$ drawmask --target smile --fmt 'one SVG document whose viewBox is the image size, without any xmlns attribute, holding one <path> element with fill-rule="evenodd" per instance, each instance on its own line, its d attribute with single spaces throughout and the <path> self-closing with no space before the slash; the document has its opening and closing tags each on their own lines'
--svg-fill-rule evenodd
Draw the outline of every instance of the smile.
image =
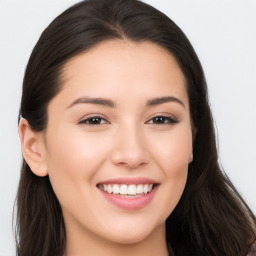
<svg viewBox="0 0 256 256">
<path fill-rule="evenodd" d="M 105 192 L 119 196 L 129 198 L 133 198 L 141 196 L 143 196 L 148 193 L 152 191 L 153 187 L 153 184 L 137 184 L 139 185 L 132 184 L 129 185 L 125 184 L 100 184 L 99 183 L 98 188 Z"/>
<path fill-rule="evenodd" d="M 127 210 L 138 210 L 145 207 L 151 203 L 160 185 L 159 183 L 153 180 L 146 178 L 119 178 L 115 179 L 112 179 L 98 183 L 97 186 L 98 190 L 103 198 L 112 205 L 119 208 Z"/>
</svg>

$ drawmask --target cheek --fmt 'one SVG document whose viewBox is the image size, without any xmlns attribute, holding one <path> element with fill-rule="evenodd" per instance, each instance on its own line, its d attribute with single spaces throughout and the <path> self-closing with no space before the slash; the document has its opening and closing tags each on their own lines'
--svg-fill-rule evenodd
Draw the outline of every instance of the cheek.
<svg viewBox="0 0 256 256">
<path fill-rule="evenodd" d="M 63 129 L 53 135 L 49 134 L 48 139 L 49 143 L 48 150 L 48 157 L 47 161 L 49 164 L 50 172 L 52 168 L 54 170 L 65 168 L 61 170 L 62 174 L 64 171 L 72 175 L 79 174 L 79 172 L 84 173 L 86 168 L 86 174 L 89 176 L 94 169 L 93 167 L 101 162 L 102 158 L 99 157 L 105 155 L 106 148 L 103 147 L 104 141 L 98 138 L 99 136 L 96 134 L 87 134 L 81 130 L 67 129 Z"/>
<path fill-rule="evenodd" d="M 162 194 L 164 194 L 163 200 L 162 209 L 158 209 L 164 213 L 163 219 L 171 213 L 176 206 L 179 201 L 184 190 L 186 184 L 188 171 L 188 167 L 192 150 L 192 134 L 190 128 L 184 128 L 185 129 L 180 129 L 166 134 L 154 141 L 154 146 L 150 146 L 155 150 L 152 154 L 155 158 L 155 162 L 164 175 L 163 182 L 160 187 Z"/>
<path fill-rule="evenodd" d="M 170 185 L 170 189 L 175 187 L 175 191 L 179 194 L 183 191 L 186 181 L 187 177 L 188 166 L 192 152 L 192 135 L 190 129 L 184 129 L 172 134 L 168 140 L 166 137 L 166 143 L 162 146 L 162 150 L 158 152 L 161 152 L 159 164 L 165 175 L 166 179 Z"/>
<path fill-rule="evenodd" d="M 54 133 L 53 137 L 49 132 L 48 139 L 48 145 L 47 162 L 50 181 L 58 199 L 61 201 L 75 200 L 79 194 L 86 194 L 90 193 L 89 187 L 94 176 L 104 160 L 106 155 L 106 149 L 100 144 L 94 142 L 98 141 L 92 135 L 86 136 L 83 131 L 74 131 L 71 129 L 62 130 L 60 129 L 58 133 Z"/>
<path fill-rule="evenodd" d="M 185 125 L 173 129 L 173 130 L 160 134 L 156 134 L 156 136 L 152 136 L 150 148 L 154 151 L 151 155 L 155 156 L 155 161 L 164 172 L 166 176 L 172 175 L 179 176 L 184 168 L 188 166 L 191 157 L 192 151 L 192 133 L 190 125 Z"/>
</svg>

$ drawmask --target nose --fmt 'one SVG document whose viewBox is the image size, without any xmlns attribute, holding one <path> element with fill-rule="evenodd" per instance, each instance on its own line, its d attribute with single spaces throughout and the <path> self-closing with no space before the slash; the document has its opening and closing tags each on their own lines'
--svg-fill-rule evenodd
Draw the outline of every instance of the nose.
<svg viewBox="0 0 256 256">
<path fill-rule="evenodd" d="M 114 138 L 114 146 L 111 152 L 111 160 L 113 164 L 118 165 L 125 166 L 129 168 L 134 169 L 149 162 L 149 154 L 148 149 L 146 145 L 146 141 L 142 133 L 135 129 L 126 127 L 126 128 L 121 130 Z"/>
</svg>

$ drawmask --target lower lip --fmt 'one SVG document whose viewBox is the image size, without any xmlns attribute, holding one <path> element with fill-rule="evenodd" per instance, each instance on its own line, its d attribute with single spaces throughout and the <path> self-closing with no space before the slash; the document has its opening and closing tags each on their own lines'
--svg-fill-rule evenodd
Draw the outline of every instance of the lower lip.
<svg viewBox="0 0 256 256">
<path fill-rule="evenodd" d="M 115 194 L 110 194 L 106 192 L 99 189 L 102 195 L 111 203 L 120 208 L 130 210 L 137 210 L 142 208 L 146 206 L 150 203 L 154 196 L 157 190 L 158 186 L 154 186 L 154 188 L 148 193 L 140 197 L 132 198 L 127 198 L 119 196 L 113 195 Z"/>
</svg>

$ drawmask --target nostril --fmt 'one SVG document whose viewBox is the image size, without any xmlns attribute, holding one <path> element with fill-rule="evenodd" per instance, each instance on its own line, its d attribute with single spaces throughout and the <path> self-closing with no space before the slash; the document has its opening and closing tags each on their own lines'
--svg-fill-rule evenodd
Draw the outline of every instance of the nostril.
<svg viewBox="0 0 256 256">
<path fill-rule="evenodd" d="M 149 162 L 150 157 L 149 156 L 147 148 L 144 142 L 141 142 L 142 138 L 138 138 L 138 136 L 134 137 L 135 135 L 130 136 L 124 133 L 123 133 L 121 138 L 117 139 L 118 143 L 117 145 L 113 146 L 111 154 L 111 160 L 115 165 L 119 165 L 128 167 L 132 169 L 136 168 Z"/>
</svg>

